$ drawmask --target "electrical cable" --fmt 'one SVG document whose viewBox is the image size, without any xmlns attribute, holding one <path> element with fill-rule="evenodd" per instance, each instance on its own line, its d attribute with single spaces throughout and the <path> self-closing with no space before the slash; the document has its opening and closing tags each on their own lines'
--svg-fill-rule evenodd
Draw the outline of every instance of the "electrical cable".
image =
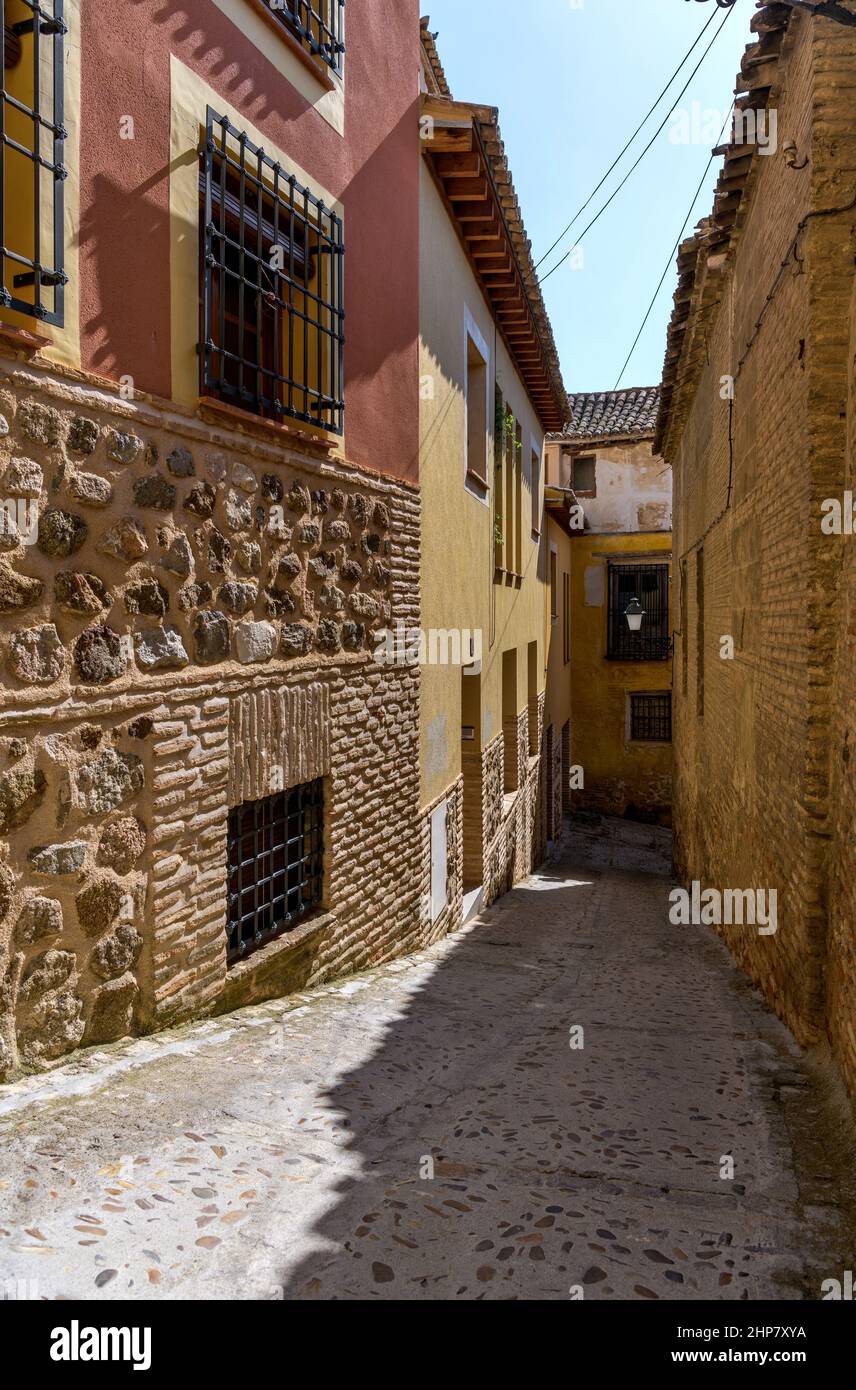
<svg viewBox="0 0 856 1390">
<path fill-rule="evenodd" d="M 709 27 L 716 17 L 716 10 L 714 10 L 665 86 L 641 122 L 595 188 L 559 236 L 535 264 L 535 271 L 560 243 L 588 206 L 634 142 L 687 62 Z"/>
<path fill-rule="evenodd" d="M 681 243 L 695 207 L 716 155 L 712 152 L 691 203 L 677 240 L 671 252 L 635 339 L 616 381 L 614 389 L 617 391 L 656 303 L 658 297 Z M 718 135 L 717 146 L 719 146 L 734 109 L 733 104 Z"/>
<path fill-rule="evenodd" d="M 683 88 L 676 99 L 674 104 L 653 136 L 607 201 L 580 235 L 578 245 L 600 218 L 624 187 L 658 138 L 677 107 L 679 102 L 686 93 L 692 82 L 734 11 L 730 9 L 725 12 L 723 20 Z M 559 269 L 570 256 L 574 248 L 572 248 L 538 281 L 542 286 L 548 278 Z"/>
</svg>

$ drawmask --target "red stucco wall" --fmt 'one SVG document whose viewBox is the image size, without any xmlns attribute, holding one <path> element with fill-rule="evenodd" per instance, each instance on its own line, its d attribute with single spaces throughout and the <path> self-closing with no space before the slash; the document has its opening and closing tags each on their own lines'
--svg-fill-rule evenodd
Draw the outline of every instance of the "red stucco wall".
<svg viewBox="0 0 856 1390">
<path fill-rule="evenodd" d="M 346 316 L 346 436 L 348 457 L 357 463 L 413 480 L 418 474 L 418 119 L 419 7 L 414 0 L 347 0 L 345 135 L 338 135 L 212 2 L 205 0 L 84 0 L 82 11 L 80 325 L 83 368 L 111 378 L 131 374 L 138 389 L 170 396 L 169 142 L 170 136 L 169 53 L 173 52 L 344 203 L 346 218 L 345 304 Z M 134 116 L 135 139 L 119 139 L 121 116 Z"/>
</svg>

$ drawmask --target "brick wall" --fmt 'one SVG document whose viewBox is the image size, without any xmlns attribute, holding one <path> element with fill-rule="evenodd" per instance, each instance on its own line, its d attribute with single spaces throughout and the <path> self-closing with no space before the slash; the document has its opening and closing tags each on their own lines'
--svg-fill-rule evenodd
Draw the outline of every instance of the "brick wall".
<svg viewBox="0 0 856 1390">
<path fill-rule="evenodd" d="M 252 431 L 242 435 L 142 397 L 130 403 L 94 382 L 10 360 L 0 368 L 0 496 L 14 500 L 0 543 L 0 1075 L 48 1064 L 78 1045 L 148 1030 L 365 967 L 432 939 L 419 905 L 423 857 L 419 837 L 419 667 L 385 663 L 373 635 L 391 622 L 419 626 L 419 498 L 413 488 Z M 229 808 L 316 777 L 324 780 L 326 848 L 323 909 L 227 971 L 226 964 L 226 833 Z"/>
<path fill-rule="evenodd" d="M 853 635 L 848 614 L 853 561 L 844 541 L 821 534 L 821 504 L 845 488 L 848 383 L 852 394 L 851 298 L 856 227 L 856 142 L 851 121 L 856 87 L 856 41 L 852 31 L 797 15 L 789 25 L 769 102 L 778 114 L 779 143 L 792 139 L 805 169 L 792 168 L 782 155 L 755 158 L 726 258 L 699 248 L 677 384 L 665 430 L 665 456 L 676 468 L 674 573 L 681 576 L 681 631 L 677 639 L 675 709 L 675 857 L 682 879 L 709 887 L 777 890 L 779 933 L 764 938 L 747 926 L 721 929 L 731 950 L 803 1044 L 829 1037 L 852 1086 L 856 1087 L 852 1021 L 855 976 L 852 875 L 836 867 L 852 860 L 853 804 L 842 769 L 852 731 Z M 722 640 L 733 637 L 734 660 L 723 659 Z M 721 389 L 726 376 L 735 379 L 733 403 Z"/>
</svg>

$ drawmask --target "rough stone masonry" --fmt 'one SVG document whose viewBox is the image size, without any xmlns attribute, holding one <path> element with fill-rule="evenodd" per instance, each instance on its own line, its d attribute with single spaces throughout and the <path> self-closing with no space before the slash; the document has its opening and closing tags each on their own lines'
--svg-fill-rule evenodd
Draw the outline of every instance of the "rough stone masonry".
<svg viewBox="0 0 856 1390">
<path fill-rule="evenodd" d="M 419 505 L 414 488 L 331 460 L 325 454 L 164 409 L 145 397 L 131 402 L 74 374 L 10 358 L 0 372 L 0 671 L 0 1080 L 43 1067 L 73 1049 L 271 996 L 381 960 L 422 941 L 419 888 L 422 847 L 414 831 L 418 808 L 418 669 L 374 663 L 372 632 L 396 620 L 418 623 Z M 325 892 L 320 913 L 226 971 L 227 812 L 234 806 L 318 777 L 325 780 Z"/>
</svg>

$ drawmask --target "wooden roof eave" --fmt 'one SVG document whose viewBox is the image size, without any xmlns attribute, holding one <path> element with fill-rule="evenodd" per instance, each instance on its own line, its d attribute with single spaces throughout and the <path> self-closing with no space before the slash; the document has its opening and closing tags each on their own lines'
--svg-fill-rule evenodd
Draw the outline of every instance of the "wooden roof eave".
<svg viewBox="0 0 856 1390">
<path fill-rule="evenodd" d="M 481 137 L 480 122 L 496 123 L 497 109 L 424 94 L 421 98 L 421 116 L 431 118 L 430 130 L 423 125 L 423 153 L 450 220 L 462 245 L 475 278 L 545 431 L 564 424 L 562 405 L 556 400 L 551 375 L 514 241 L 508 227 L 504 202 L 513 195 L 509 185 L 498 186 Z M 478 196 L 468 198 L 466 180 L 470 180 Z M 479 159 L 477 164 L 468 162 L 471 154 Z"/>
</svg>

